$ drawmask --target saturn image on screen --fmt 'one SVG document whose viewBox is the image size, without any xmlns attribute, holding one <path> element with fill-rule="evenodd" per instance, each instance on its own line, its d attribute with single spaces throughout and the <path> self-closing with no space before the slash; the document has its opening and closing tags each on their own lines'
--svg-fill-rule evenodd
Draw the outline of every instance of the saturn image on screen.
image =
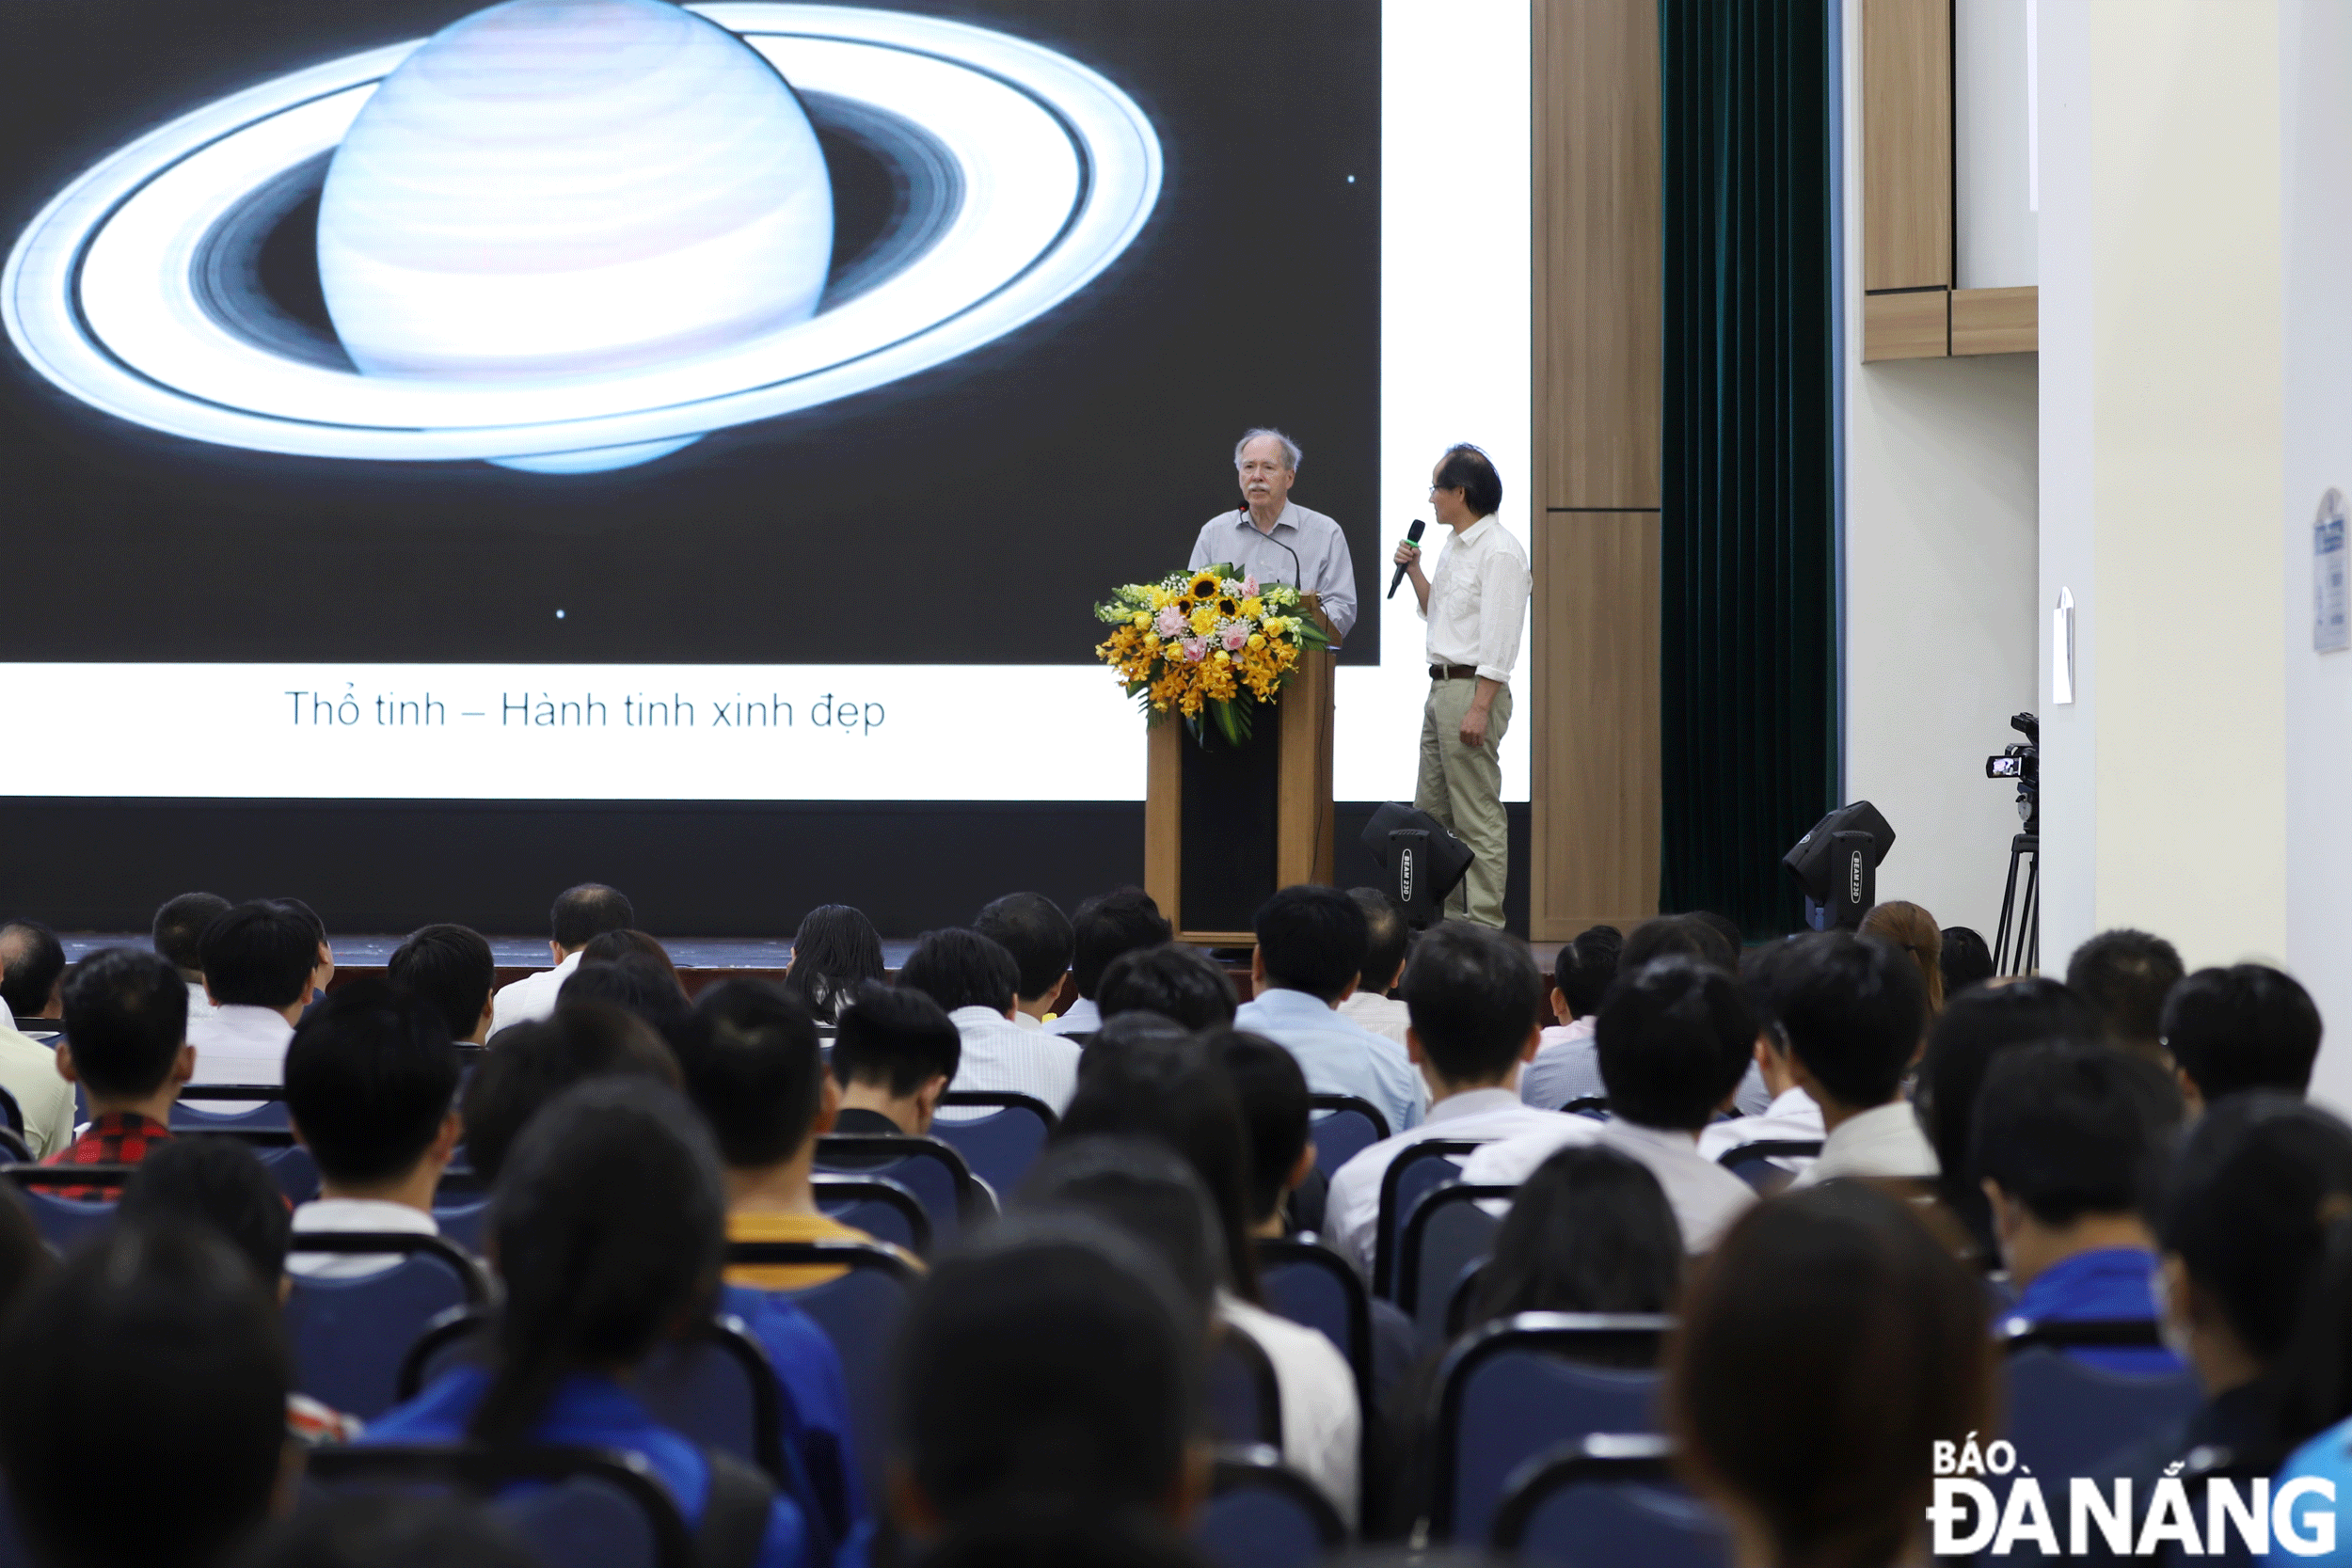
<svg viewBox="0 0 2352 1568">
<path fill-rule="evenodd" d="M 1128 95 L 1097 72 L 1039 44 L 961 23 L 858 8 L 729 0 L 681 7 L 660 0 L 506 0 L 421 39 L 321 63 L 216 100 L 116 150 L 56 194 L 16 240 L 0 278 L 0 316 L 15 347 L 50 383 L 104 413 L 184 438 L 278 454 L 398 461 L 478 460 L 545 474 L 592 472 L 656 460 L 715 430 L 800 411 L 938 366 L 1045 314 L 1103 273 L 1137 237 L 1161 192 L 1162 151 L 1151 123 Z M 283 287 L 289 244 L 300 246 L 298 289 Z"/>
</svg>

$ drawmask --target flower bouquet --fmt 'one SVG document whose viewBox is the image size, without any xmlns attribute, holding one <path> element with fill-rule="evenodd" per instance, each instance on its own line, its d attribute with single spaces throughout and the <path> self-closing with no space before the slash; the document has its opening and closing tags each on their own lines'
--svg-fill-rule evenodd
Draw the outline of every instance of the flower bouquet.
<svg viewBox="0 0 2352 1568">
<path fill-rule="evenodd" d="M 1205 742 L 1205 719 L 1232 745 L 1248 738 L 1255 705 L 1271 703 L 1296 667 L 1304 650 L 1331 645 L 1319 623 L 1303 612 L 1298 589 L 1283 584 L 1263 585 L 1227 563 L 1171 573 L 1156 583 L 1122 585 L 1095 609 L 1096 619 L 1115 628 L 1094 651 L 1115 669 L 1153 726 L 1173 712 L 1181 715 L 1197 738 Z"/>
</svg>

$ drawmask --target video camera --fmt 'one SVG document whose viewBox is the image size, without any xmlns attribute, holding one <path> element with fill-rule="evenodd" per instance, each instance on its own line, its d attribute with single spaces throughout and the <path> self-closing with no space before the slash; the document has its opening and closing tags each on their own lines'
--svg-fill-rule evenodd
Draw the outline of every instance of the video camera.
<svg viewBox="0 0 2352 1568">
<path fill-rule="evenodd" d="M 2017 787 L 2016 802 L 2025 832 L 2038 834 L 2039 791 L 2039 731 L 2037 715 L 2021 712 L 2010 719 L 2010 727 L 2027 737 L 2024 742 L 2009 744 L 2000 753 L 1986 758 L 1986 773 L 1989 778 L 2016 780 Z"/>
</svg>

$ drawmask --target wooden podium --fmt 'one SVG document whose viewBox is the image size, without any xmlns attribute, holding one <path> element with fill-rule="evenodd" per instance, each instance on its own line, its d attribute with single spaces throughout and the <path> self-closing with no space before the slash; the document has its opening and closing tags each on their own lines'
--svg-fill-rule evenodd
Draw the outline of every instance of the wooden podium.
<svg viewBox="0 0 2352 1568">
<path fill-rule="evenodd" d="M 1249 742 L 1236 752 L 1212 732 L 1207 748 L 1197 745 L 1180 717 L 1170 716 L 1150 731 L 1146 813 L 1146 887 L 1175 928 L 1177 941 L 1207 946 L 1252 946 L 1249 913 L 1278 888 L 1302 882 L 1330 883 L 1334 874 L 1333 741 L 1334 649 L 1309 649 L 1271 708 L 1258 708 Z M 1302 610 L 1330 634 L 1315 594 L 1301 595 Z"/>
</svg>

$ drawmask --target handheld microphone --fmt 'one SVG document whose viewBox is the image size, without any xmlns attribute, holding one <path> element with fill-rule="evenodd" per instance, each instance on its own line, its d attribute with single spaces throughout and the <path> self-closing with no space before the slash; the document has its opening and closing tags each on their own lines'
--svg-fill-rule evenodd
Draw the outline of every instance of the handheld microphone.
<svg viewBox="0 0 2352 1568">
<path fill-rule="evenodd" d="M 1408 529 L 1407 543 L 1417 546 L 1424 533 L 1425 520 L 1416 519 Z M 1387 597 L 1392 598 L 1406 575 L 1407 567 L 1401 564 L 1396 567 Z"/>
</svg>

